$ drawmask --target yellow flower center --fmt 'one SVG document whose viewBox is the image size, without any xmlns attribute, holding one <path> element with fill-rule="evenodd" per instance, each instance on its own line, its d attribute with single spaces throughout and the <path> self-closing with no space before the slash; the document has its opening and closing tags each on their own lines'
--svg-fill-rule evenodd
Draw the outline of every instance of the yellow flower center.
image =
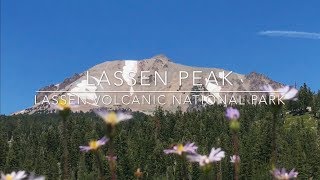
<svg viewBox="0 0 320 180">
<path fill-rule="evenodd" d="M 90 141 L 89 144 L 90 149 L 95 150 L 97 150 L 99 147 L 98 141 L 92 140 L 94 141 Z"/>
<path fill-rule="evenodd" d="M 105 119 L 106 123 L 113 125 L 117 124 L 118 122 L 118 118 L 116 113 L 115 112 L 112 112 L 108 113 L 108 114 Z"/>
<path fill-rule="evenodd" d="M 66 109 L 70 108 L 69 104 L 68 104 L 67 100 L 66 100 L 59 98 L 58 101 L 58 106 L 62 108 L 62 109 Z"/>
<path fill-rule="evenodd" d="M 9 174 L 5 176 L 5 180 L 13 180 L 13 177 Z"/>
<path fill-rule="evenodd" d="M 184 150 L 184 146 L 181 144 L 180 143 L 177 147 L 177 151 L 180 153 L 182 153 Z"/>
</svg>

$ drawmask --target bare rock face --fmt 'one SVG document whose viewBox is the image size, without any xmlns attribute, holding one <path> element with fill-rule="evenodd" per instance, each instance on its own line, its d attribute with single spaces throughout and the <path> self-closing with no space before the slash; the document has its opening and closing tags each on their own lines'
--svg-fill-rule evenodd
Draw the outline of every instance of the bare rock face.
<svg viewBox="0 0 320 180">
<path fill-rule="evenodd" d="M 39 89 L 39 91 L 57 91 L 65 89 L 66 85 L 67 86 L 81 77 L 82 75 L 75 73 L 77 74 L 75 74 L 71 77 L 70 78 L 66 78 L 62 83 L 54 85 L 55 84 L 52 84 L 48 86 L 42 87 L 44 88 Z M 49 96 L 51 94 L 48 92 L 39 92 L 37 95 L 37 102 L 43 100 L 43 99 L 45 96 Z"/>
<path fill-rule="evenodd" d="M 261 87 L 266 84 L 268 84 L 275 88 L 278 88 L 282 86 L 282 84 L 274 81 L 269 78 L 266 76 L 262 74 L 255 72 L 251 72 L 250 74 L 246 75 L 246 79 L 248 79 L 250 83 L 249 86 L 253 88 L 252 89 L 256 90 L 260 90 L 262 89 L 257 89 L 257 87 Z"/>
<path fill-rule="evenodd" d="M 36 97 L 37 103 L 33 106 L 17 113 L 34 113 L 38 111 L 43 111 L 50 110 L 50 102 L 43 103 L 44 99 L 48 99 L 51 102 L 60 95 L 71 96 L 81 104 L 73 111 L 88 111 L 98 108 L 119 109 L 117 108 L 129 109 L 133 111 L 141 111 L 147 113 L 152 113 L 157 106 L 162 106 L 164 110 L 174 111 L 181 108 L 183 112 L 194 108 L 198 109 L 211 103 L 222 103 L 215 97 L 229 95 L 227 96 L 252 94 L 244 91 L 260 91 L 261 87 L 268 84 L 276 88 L 282 85 L 274 81 L 263 75 L 254 72 L 247 75 L 240 74 L 226 70 L 214 68 L 201 68 L 182 65 L 174 63 L 170 59 L 163 55 L 159 55 L 148 59 L 136 60 L 120 60 L 108 61 L 97 65 L 80 74 L 76 74 L 60 83 L 55 85 L 50 85 L 40 89 Z M 225 75 L 230 82 L 224 81 Z"/>
</svg>

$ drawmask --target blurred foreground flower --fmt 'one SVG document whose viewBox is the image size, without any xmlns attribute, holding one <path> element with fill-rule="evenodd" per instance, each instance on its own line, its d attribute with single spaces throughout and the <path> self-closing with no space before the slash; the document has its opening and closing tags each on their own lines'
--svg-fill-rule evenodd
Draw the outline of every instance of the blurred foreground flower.
<svg viewBox="0 0 320 180">
<path fill-rule="evenodd" d="M 128 113 L 126 113 L 119 111 L 117 113 L 113 111 L 99 110 L 95 110 L 95 113 L 101 117 L 105 122 L 107 125 L 107 135 L 109 139 L 109 144 L 108 155 L 110 158 L 108 159 L 109 163 L 110 170 L 111 174 L 111 179 L 114 180 L 116 179 L 116 160 L 112 157 L 116 157 L 115 150 L 114 152 L 114 147 L 113 143 L 115 135 L 115 130 L 116 130 L 115 126 L 120 122 L 128 120 L 132 118 L 132 115 Z"/>
<path fill-rule="evenodd" d="M 276 169 L 272 171 L 271 172 L 274 178 L 278 180 L 288 180 L 297 178 L 298 174 L 298 172 L 295 172 L 293 168 L 289 173 L 288 173 L 285 168 L 280 169 L 282 170 Z"/>
<path fill-rule="evenodd" d="M 77 104 L 73 102 L 68 101 L 67 99 L 62 99 L 64 98 L 59 97 L 57 101 L 57 103 L 53 103 L 51 104 L 53 109 L 60 110 L 58 111 L 71 110 L 73 108 L 77 107 Z"/>
<path fill-rule="evenodd" d="M 295 100 L 298 98 L 295 98 L 298 93 L 298 90 L 294 88 L 290 88 L 289 86 L 285 86 L 275 90 L 269 85 L 267 85 L 262 88 L 263 89 L 269 93 L 269 99 L 270 103 L 272 100 L 273 104 L 271 110 L 272 110 L 273 118 L 271 122 L 271 133 L 272 131 L 271 138 L 271 148 L 270 165 L 273 170 L 275 166 L 277 161 L 277 133 L 278 121 L 282 119 L 281 110 L 282 105 L 285 104 L 282 100 Z M 277 104 L 275 101 L 273 100 L 277 100 Z"/>
<path fill-rule="evenodd" d="M 240 157 L 238 156 L 239 154 L 239 137 L 238 132 L 240 128 L 240 123 L 238 120 L 240 116 L 240 114 L 239 110 L 235 108 L 230 107 L 226 109 L 226 116 L 230 123 L 229 122 L 229 126 L 232 131 L 233 150 L 234 155 L 230 157 L 230 162 L 234 163 L 234 179 L 237 180 L 239 179 L 240 165 Z"/>
<path fill-rule="evenodd" d="M 171 153 L 181 155 L 185 152 L 186 153 L 195 154 L 198 147 L 193 144 L 195 143 L 188 143 L 185 145 L 181 144 L 175 145 L 172 149 L 168 149 L 164 150 L 164 153 L 167 154 L 173 154 Z"/>
<path fill-rule="evenodd" d="M 72 109 L 77 107 L 79 105 L 73 102 L 72 103 L 66 99 L 64 99 L 60 97 L 59 97 L 57 101 L 57 103 L 53 103 L 50 105 L 50 109 L 51 108 L 58 111 L 60 115 L 61 116 L 65 119 L 64 120 L 70 115 Z"/>
<path fill-rule="evenodd" d="M 68 179 L 70 178 L 69 167 L 69 158 L 68 156 L 69 154 L 67 138 L 68 135 L 67 118 L 70 114 L 71 113 L 71 109 L 75 107 L 77 105 L 74 103 L 70 103 L 70 98 L 69 100 L 62 98 L 62 97 L 66 95 L 63 95 L 59 97 L 56 103 L 52 103 L 50 107 L 58 111 L 60 116 L 62 117 L 62 123 L 61 121 L 62 127 L 62 132 L 61 130 L 62 136 L 63 156 L 63 162 L 64 160 L 63 167 L 62 179 Z"/>
<path fill-rule="evenodd" d="M 230 107 L 229 106 L 226 110 L 226 114 L 225 115 L 228 120 L 230 120 L 230 125 L 229 123 L 230 129 L 231 129 L 235 131 L 238 131 L 240 128 L 240 122 L 238 120 L 240 116 L 240 113 L 238 109 Z"/>
<path fill-rule="evenodd" d="M 80 151 L 87 152 L 91 150 L 96 150 L 101 146 L 107 143 L 105 142 L 108 142 L 108 138 L 104 137 L 99 140 L 93 140 L 89 142 L 89 146 L 79 146 L 80 150 Z"/>
<path fill-rule="evenodd" d="M 240 115 L 239 111 L 238 110 L 238 109 L 230 107 L 228 109 L 227 107 L 226 113 L 226 117 L 230 120 L 235 120 L 239 119 Z"/>
<path fill-rule="evenodd" d="M 108 125 L 114 126 L 119 123 L 119 122 L 128 120 L 132 118 L 132 115 L 127 113 L 122 112 L 118 112 L 116 113 L 112 111 L 111 112 L 102 110 L 98 110 L 94 112 L 101 117 Z"/>
<path fill-rule="evenodd" d="M 230 162 L 233 163 L 240 162 L 240 157 L 236 155 L 232 155 L 234 156 L 230 156 Z"/>
<path fill-rule="evenodd" d="M 284 97 L 281 99 L 286 100 L 293 100 L 291 99 L 295 100 L 295 98 L 298 92 L 298 90 L 294 88 L 290 88 L 289 86 L 285 86 L 275 90 L 269 85 L 267 85 L 262 88 L 266 91 L 270 91 L 268 93 L 273 96 L 277 98 L 279 98 Z"/>
<path fill-rule="evenodd" d="M 26 177 L 28 176 L 26 175 L 25 171 L 19 171 L 17 172 L 12 172 L 9 174 L 5 174 L 1 173 L 1 180 L 21 180 L 25 178 Z"/>
<path fill-rule="evenodd" d="M 209 156 L 197 154 L 192 155 L 188 155 L 187 158 L 192 162 L 198 162 L 200 166 L 208 165 L 209 164 L 213 162 L 217 162 L 222 160 L 221 159 L 225 157 L 225 152 L 220 149 L 222 148 L 216 148 L 218 149 L 212 148 L 210 153 Z"/>
</svg>

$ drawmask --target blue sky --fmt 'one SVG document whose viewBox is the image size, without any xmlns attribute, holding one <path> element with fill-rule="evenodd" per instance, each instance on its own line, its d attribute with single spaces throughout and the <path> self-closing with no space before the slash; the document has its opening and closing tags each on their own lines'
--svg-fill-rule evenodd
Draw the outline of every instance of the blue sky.
<svg viewBox="0 0 320 180">
<path fill-rule="evenodd" d="M 151 57 L 157 54 L 165 54 L 175 62 L 187 65 L 222 68 L 245 74 L 255 71 L 262 73 L 277 81 L 292 85 L 296 82 L 299 86 L 305 81 L 314 91 L 320 89 L 320 39 L 316 37 L 320 31 L 320 0 L 302 1 L 283 0 L 263 1 L 198 1 L 150 0 L 146 1 L 100 0 L 92 1 L 66 0 L 1 0 L 1 112 L 6 114 L 32 106 L 35 91 L 46 85 L 57 83 L 74 74 L 82 72 L 92 66 L 107 60 L 118 59 L 139 59 Z M 261 31 L 281 31 L 269 34 Z M 288 36 L 285 31 L 290 31 Z"/>
</svg>

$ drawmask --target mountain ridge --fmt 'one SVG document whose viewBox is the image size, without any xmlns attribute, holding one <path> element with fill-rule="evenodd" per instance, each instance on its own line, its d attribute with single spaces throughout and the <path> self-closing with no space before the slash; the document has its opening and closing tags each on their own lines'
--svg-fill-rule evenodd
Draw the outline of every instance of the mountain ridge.
<svg viewBox="0 0 320 180">
<path fill-rule="evenodd" d="M 57 94 L 61 95 L 66 94 L 74 94 L 78 97 L 90 98 L 93 102 L 99 95 L 99 91 L 112 91 L 109 96 L 118 95 L 130 95 L 129 99 L 142 94 L 145 92 L 151 92 L 150 94 L 154 96 L 158 94 L 153 92 L 160 91 L 166 92 L 166 95 L 173 96 L 179 95 L 187 96 L 194 86 L 190 79 L 179 86 L 178 82 L 183 80 L 178 78 L 182 70 L 190 75 L 197 71 L 204 72 L 198 77 L 201 77 L 199 88 L 209 91 L 200 93 L 202 97 L 202 102 L 204 96 L 208 105 L 211 101 L 209 97 L 214 98 L 225 94 L 218 91 L 260 91 L 261 87 L 268 84 L 276 88 L 283 85 L 275 81 L 262 74 L 256 72 L 252 72 L 246 75 L 241 74 L 218 68 L 196 67 L 175 63 L 169 58 L 162 54 L 149 58 L 138 60 L 118 60 L 106 61 L 98 64 L 81 73 L 76 73 L 72 76 L 65 79 L 60 83 L 56 84 L 52 84 L 39 89 L 39 91 L 45 91 L 36 93 L 36 103 L 31 107 L 12 114 L 26 113 L 30 114 L 44 110 L 50 110 L 50 105 L 45 103 L 41 104 L 37 103 L 46 96 L 49 100 Z M 132 105 L 116 104 L 110 105 L 96 103 L 95 105 L 89 104 L 80 105 L 75 111 L 82 111 L 86 112 L 96 108 L 104 107 L 113 109 L 122 108 L 130 109 L 134 111 L 141 111 L 147 113 L 152 113 L 155 108 L 158 104 L 130 104 Z M 109 82 L 115 82 L 119 79 L 111 75 L 116 71 L 120 71 L 124 82 L 122 86 L 101 85 L 87 86 L 92 82 L 98 81 L 104 71 Z M 214 74 L 218 75 L 218 79 L 226 73 L 231 73 L 229 77 L 233 84 L 232 86 L 222 86 L 211 83 L 212 79 L 207 80 L 208 75 Z M 168 80 L 166 86 L 143 86 L 144 83 L 155 83 L 157 73 L 162 74 L 168 73 Z M 181 104 L 177 105 L 170 103 L 170 98 L 164 97 L 166 104 L 161 106 L 166 110 L 172 111 L 176 110 L 180 107 L 184 111 L 188 110 L 190 105 Z M 130 79 L 132 69 L 135 73 L 134 74 L 136 81 L 135 86 Z M 148 79 L 141 76 L 144 71 L 150 72 Z M 81 90 L 89 91 L 86 95 L 77 92 Z M 235 95 L 246 95 L 246 93 L 228 93 Z M 56 91 L 60 93 L 52 92 Z"/>
</svg>

